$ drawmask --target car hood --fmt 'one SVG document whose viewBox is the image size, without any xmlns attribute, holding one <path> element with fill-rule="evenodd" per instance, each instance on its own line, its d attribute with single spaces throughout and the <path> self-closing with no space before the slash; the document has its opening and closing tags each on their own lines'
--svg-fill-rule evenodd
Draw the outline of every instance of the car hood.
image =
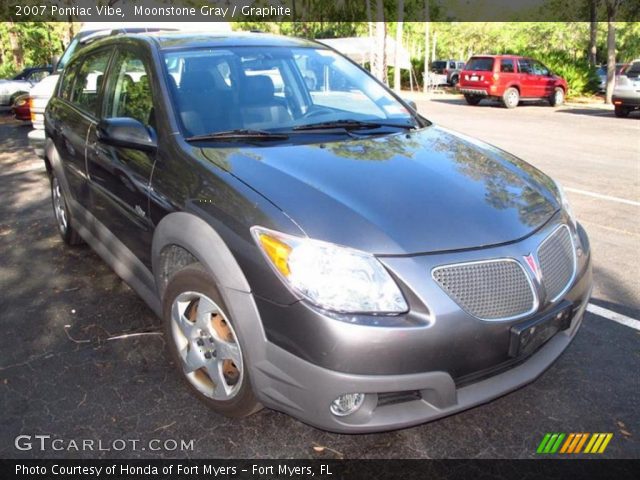
<svg viewBox="0 0 640 480">
<path fill-rule="evenodd" d="M 560 208 L 552 180 L 530 165 L 496 148 L 432 125 L 417 132 L 394 134 L 320 144 L 229 149 L 203 148 L 204 156 L 246 183 L 281 209 L 310 237 L 378 254 L 411 254 L 474 248 L 506 243 L 525 237 L 543 225 Z"/>
</svg>

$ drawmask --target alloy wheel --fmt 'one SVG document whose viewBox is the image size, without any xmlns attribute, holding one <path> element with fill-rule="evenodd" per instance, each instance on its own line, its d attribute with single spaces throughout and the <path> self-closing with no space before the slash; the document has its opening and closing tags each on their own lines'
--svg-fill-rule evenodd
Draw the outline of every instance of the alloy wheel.
<svg viewBox="0 0 640 480">
<path fill-rule="evenodd" d="M 52 195 L 54 211 L 55 215 L 58 225 L 58 227 L 62 235 L 65 235 L 68 227 L 68 220 L 64 198 L 61 189 L 60 185 L 55 175 L 52 179 Z"/>
<path fill-rule="evenodd" d="M 242 384 L 243 376 L 243 363 L 241 349 L 234 330 L 220 306 L 204 294 L 193 292 L 186 292 L 179 295 L 172 304 L 171 317 L 171 329 L 173 338 L 182 363 L 182 370 L 189 382 L 200 392 L 207 397 L 219 401 L 229 400 L 236 396 Z"/>
</svg>

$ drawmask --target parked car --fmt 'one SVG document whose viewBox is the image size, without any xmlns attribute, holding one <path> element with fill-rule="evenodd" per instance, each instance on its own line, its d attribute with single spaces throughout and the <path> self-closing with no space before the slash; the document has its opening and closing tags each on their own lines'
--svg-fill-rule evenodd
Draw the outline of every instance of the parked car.
<svg viewBox="0 0 640 480">
<path fill-rule="evenodd" d="M 23 94 L 17 97 L 12 107 L 12 111 L 14 115 L 17 120 L 26 121 L 31 121 L 31 111 L 30 106 L 31 102 L 29 94 Z"/>
<path fill-rule="evenodd" d="M 465 63 L 464 61 L 448 59 L 450 60 L 436 60 L 431 63 L 431 72 L 432 72 L 438 75 L 442 75 L 443 80 L 447 84 L 455 87 L 458 84 L 460 71 L 464 68 Z"/>
<path fill-rule="evenodd" d="M 230 30 L 229 22 L 189 22 L 185 23 L 169 22 L 85 22 L 67 47 L 56 65 L 53 74 L 36 84 L 30 91 L 33 129 L 28 133 L 29 144 L 38 156 L 44 156 L 44 112 L 47 104 L 53 93 L 60 74 L 73 55 L 87 45 L 96 40 L 108 36 L 139 32 L 188 30 L 193 31 L 200 30 L 225 32 Z"/>
<path fill-rule="evenodd" d="M 113 36 L 86 47 L 71 59 L 45 112 L 46 156 L 57 228 L 67 245 L 87 241 L 164 321 L 167 347 L 178 371 L 194 394 L 217 412 L 234 417 L 246 416 L 266 405 L 321 428 L 341 432 L 381 431 L 418 424 L 478 405 L 532 381 L 551 365 L 570 343 L 581 324 L 592 286 L 591 257 L 587 233 L 573 217 L 560 187 L 545 174 L 508 153 L 431 124 L 365 70 L 324 45 L 308 40 L 239 32 L 222 35 L 165 33 Z M 341 78 L 336 91 L 328 81 L 321 97 L 312 96 L 299 66 L 318 63 L 324 71 L 322 78 Z M 247 75 L 259 70 L 280 72 L 287 98 L 277 95 L 271 75 Z M 350 100 L 336 108 L 330 92 L 343 99 L 347 85 Z"/>
<path fill-rule="evenodd" d="M 623 70 L 617 78 L 615 87 L 613 92 L 612 101 L 614 105 L 615 113 L 616 117 L 626 117 L 634 110 L 640 109 L 640 59 L 636 59 Z"/>
<path fill-rule="evenodd" d="M 605 92 L 606 88 L 607 76 L 607 65 L 602 65 L 595 71 L 599 79 L 599 92 Z M 629 64 L 623 63 L 617 63 L 615 71 L 615 78 L 617 79 L 621 71 Z"/>
<path fill-rule="evenodd" d="M 33 86 L 52 72 L 52 66 L 27 67 L 11 79 L 0 79 L 0 106 L 12 106 L 19 95 L 29 92 Z"/>
<path fill-rule="evenodd" d="M 536 60 L 524 57 L 509 55 L 483 55 L 472 57 L 467 63 L 460 75 L 459 90 L 463 93 L 468 104 L 473 105 L 478 105 L 482 99 L 488 98 L 500 100 L 508 108 L 515 108 L 521 100 L 548 100 L 551 106 L 558 106 L 563 104 L 568 89 L 566 81 L 561 77 L 554 74 L 545 66 Z"/>
</svg>

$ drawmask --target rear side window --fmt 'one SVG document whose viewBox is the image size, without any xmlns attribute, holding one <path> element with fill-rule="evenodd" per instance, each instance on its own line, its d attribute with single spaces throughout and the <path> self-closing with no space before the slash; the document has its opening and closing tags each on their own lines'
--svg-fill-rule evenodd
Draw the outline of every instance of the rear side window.
<svg viewBox="0 0 640 480">
<path fill-rule="evenodd" d="M 73 63 L 65 72 L 64 79 L 62 84 L 60 97 L 70 102 L 81 110 L 93 115 L 97 115 L 99 102 L 98 95 L 104 79 L 104 75 L 111 55 L 111 50 L 104 50 L 93 53 L 85 58 Z"/>
<path fill-rule="evenodd" d="M 513 59 L 502 59 L 501 62 L 501 72 L 506 73 L 512 73 L 515 71 L 514 68 L 514 63 Z"/>
<path fill-rule="evenodd" d="M 493 71 L 494 60 L 493 58 L 481 57 L 476 58 L 471 58 L 467 64 L 466 67 L 467 70 L 482 71 Z"/>
<path fill-rule="evenodd" d="M 528 59 L 518 59 L 518 68 L 520 73 L 533 73 L 533 71 L 531 63 Z"/>
</svg>

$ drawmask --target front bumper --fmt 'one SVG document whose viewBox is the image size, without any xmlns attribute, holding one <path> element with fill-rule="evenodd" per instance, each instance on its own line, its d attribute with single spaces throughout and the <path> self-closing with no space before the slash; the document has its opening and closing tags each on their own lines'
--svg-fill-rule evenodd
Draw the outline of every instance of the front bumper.
<svg viewBox="0 0 640 480">
<path fill-rule="evenodd" d="M 579 328 L 591 293 L 592 277 L 590 251 L 586 234 L 580 230 L 582 252 L 570 287 L 562 298 L 551 304 L 542 305 L 534 317 L 552 312 L 563 299 L 574 306 L 569 328 L 559 332 L 527 358 L 509 359 L 508 352 L 510 327 L 522 321 L 482 321 L 469 316 L 453 303 L 436 297 L 437 286 L 427 280 L 411 294 L 412 313 L 401 319 L 396 319 L 397 325 L 356 324 L 348 318 L 337 319 L 306 306 L 301 302 L 288 306 L 276 305 L 256 297 L 252 302 L 264 328 L 263 334 L 247 333 L 255 339 L 244 346 L 251 366 L 250 374 L 256 394 L 264 405 L 287 413 L 311 425 L 334 432 L 357 433 L 390 430 L 420 424 L 484 403 L 533 381 L 548 368 L 570 343 Z M 418 278 L 427 278 L 425 265 L 456 257 L 496 255 L 495 249 L 422 258 L 384 258 L 384 262 L 403 284 L 418 285 Z M 338 418 L 330 413 L 329 406 L 336 397 L 349 393 L 366 393 L 364 404 L 355 414 Z M 557 220 L 523 242 L 497 248 L 502 256 L 527 255 Z M 413 311 L 419 297 L 432 299 L 433 312 Z"/>
<path fill-rule="evenodd" d="M 45 142 L 46 138 L 44 129 L 34 128 L 28 134 L 29 146 L 34 149 L 35 153 L 40 157 L 44 158 L 44 152 Z"/>
</svg>

